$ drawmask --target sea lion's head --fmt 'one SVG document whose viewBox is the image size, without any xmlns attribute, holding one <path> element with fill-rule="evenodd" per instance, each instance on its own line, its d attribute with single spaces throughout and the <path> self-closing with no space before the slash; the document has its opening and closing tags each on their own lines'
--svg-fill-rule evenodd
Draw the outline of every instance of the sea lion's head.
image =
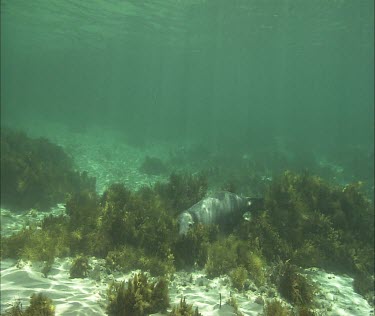
<svg viewBox="0 0 375 316">
<path fill-rule="evenodd" d="M 193 218 L 191 214 L 187 212 L 182 212 L 178 217 L 179 231 L 179 235 L 186 235 L 188 231 L 193 225 L 194 223 Z"/>
</svg>

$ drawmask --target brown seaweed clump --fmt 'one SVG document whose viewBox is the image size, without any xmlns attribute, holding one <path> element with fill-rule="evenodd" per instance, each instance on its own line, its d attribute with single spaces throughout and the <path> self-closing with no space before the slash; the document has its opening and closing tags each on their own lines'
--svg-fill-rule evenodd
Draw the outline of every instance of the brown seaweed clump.
<svg viewBox="0 0 375 316">
<path fill-rule="evenodd" d="M 4 313 L 4 316 L 33 316 L 37 315 L 50 316 L 55 316 L 55 307 L 52 300 L 42 293 L 37 293 L 39 294 L 34 293 L 30 298 L 30 305 L 24 310 L 20 301 L 16 301 L 11 308 Z"/>
<path fill-rule="evenodd" d="M 136 274 L 133 278 L 129 280 L 126 287 L 125 282 L 115 282 L 110 285 L 108 291 L 108 300 L 107 311 L 108 315 L 119 316 L 144 316 L 152 313 L 163 312 L 169 307 L 168 282 L 163 278 L 162 278 L 155 282 L 150 282 L 145 274 Z"/>
<path fill-rule="evenodd" d="M 276 270 L 276 275 L 275 276 L 279 291 L 284 298 L 294 305 L 301 306 L 310 306 L 313 301 L 314 294 L 316 290 L 311 281 L 305 276 L 300 273 L 298 267 L 291 264 L 287 260 L 287 262 L 279 264 Z"/>
<path fill-rule="evenodd" d="M 3 207 L 7 207 L 13 210 L 23 210 L 34 208 L 41 210 L 46 210 L 60 202 L 64 202 L 65 198 L 70 194 L 85 189 L 95 190 L 95 179 L 88 176 L 86 172 L 81 172 L 75 171 L 73 161 L 64 151 L 61 147 L 50 142 L 46 138 L 31 139 L 24 133 L 11 130 L 6 128 L 1 128 L 1 203 Z"/>
<path fill-rule="evenodd" d="M 121 270 L 128 268 L 140 268 L 154 275 L 171 275 L 175 270 L 175 257 L 182 266 L 193 265 L 196 261 L 203 267 L 207 256 L 207 246 L 211 238 L 208 231 L 203 231 L 197 236 L 190 236 L 195 240 L 191 247 L 195 251 L 190 255 L 186 256 L 180 251 L 178 239 L 175 203 L 184 203 L 196 201 L 203 193 L 205 179 L 186 176 L 173 175 L 171 182 L 158 185 L 153 188 L 142 188 L 137 191 L 131 191 L 122 184 L 113 184 L 100 196 L 93 190 L 83 189 L 70 195 L 66 201 L 66 214 L 57 217 L 50 216 L 44 218 L 41 222 L 30 225 L 9 237 L 2 237 L 1 257 L 5 258 L 9 257 L 37 261 L 45 261 L 50 267 L 55 257 L 78 256 L 94 256 L 105 258 L 109 268 Z M 181 195 L 185 196 L 185 201 L 178 201 Z M 83 276 L 85 272 L 77 274 Z"/>
<path fill-rule="evenodd" d="M 187 304 L 185 298 L 181 298 L 179 305 L 173 307 L 171 312 L 167 315 L 172 316 L 202 316 L 201 312 L 200 314 L 198 308 L 197 306 L 194 310 L 193 308 L 193 305 Z"/>
<path fill-rule="evenodd" d="M 287 309 L 280 301 L 275 299 L 275 300 L 270 301 L 265 304 L 263 311 L 264 316 L 291 316 L 293 315 L 292 312 Z"/>
<path fill-rule="evenodd" d="M 254 213 L 251 222 L 242 223 L 238 233 L 242 238 L 250 241 L 257 240 L 262 254 L 268 262 L 289 261 L 291 265 L 296 265 L 304 268 L 313 267 L 319 267 L 337 273 L 346 273 L 354 277 L 357 290 L 366 297 L 371 296 L 371 286 L 369 285 L 374 274 L 374 206 L 361 190 L 361 183 L 354 183 L 341 187 L 333 185 L 316 176 L 310 175 L 306 172 L 299 174 L 287 171 L 280 176 L 274 179 L 267 190 L 265 197 L 266 211 Z"/>
</svg>

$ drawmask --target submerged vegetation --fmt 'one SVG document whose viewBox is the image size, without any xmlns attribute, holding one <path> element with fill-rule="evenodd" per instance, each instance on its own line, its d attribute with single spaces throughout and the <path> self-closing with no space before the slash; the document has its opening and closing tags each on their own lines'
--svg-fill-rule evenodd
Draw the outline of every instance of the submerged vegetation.
<svg viewBox="0 0 375 316">
<path fill-rule="evenodd" d="M 42 293 L 34 293 L 30 299 L 30 305 L 24 310 L 20 301 L 16 301 L 11 308 L 7 310 L 4 314 L 4 316 L 55 316 L 55 307 L 52 300 Z"/>
<path fill-rule="evenodd" d="M 52 264 L 55 257 L 65 257 L 71 255 L 70 244 L 71 237 L 68 228 L 69 221 L 67 217 L 63 216 L 47 216 L 39 225 L 35 224 L 24 227 L 21 231 L 6 238 L 2 237 L 1 250 L 2 259 L 7 257 L 17 259 L 21 258 L 26 260 L 39 261 L 44 261 Z"/>
<path fill-rule="evenodd" d="M 345 272 L 353 272 L 374 273 L 374 211 L 373 206 L 360 191 L 358 184 L 348 185 L 342 188 L 329 185 L 319 178 L 305 174 L 293 174 L 287 171 L 281 178 L 272 185 L 266 197 L 266 202 L 269 212 L 269 222 L 276 228 L 281 241 L 285 241 L 290 248 L 279 255 L 283 260 L 289 259 L 296 264 L 306 267 L 314 265 L 328 269 L 338 269 Z M 311 258 L 314 262 L 308 262 L 305 258 Z"/>
<path fill-rule="evenodd" d="M 78 192 L 84 189 L 88 189 L 95 190 L 95 179 L 88 176 L 86 172 L 80 173 L 74 170 L 73 161 L 64 151 L 61 147 L 51 143 L 46 138 L 31 139 L 23 133 L 5 128 L 1 128 L 1 202 L 2 206 L 17 210 L 23 210 L 34 208 L 41 210 L 45 210 L 59 203 L 63 202 L 68 195 L 74 192 Z"/>
<path fill-rule="evenodd" d="M 107 265 L 123 270 L 129 267 L 140 267 L 156 275 L 163 275 L 172 274 L 175 270 L 174 262 L 177 257 L 180 264 L 186 266 L 196 261 L 204 265 L 206 257 L 205 246 L 199 244 L 200 239 L 195 241 L 196 251 L 192 254 L 193 258 L 181 253 L 178 247 L 177 225 L 175 215 L 180 211 L 173 206 L 190 201 L 198 201 L 202 194 L 204 180 L 201 176 L 173 175 L 170 182 L 163 184 L 159 184 L 154 188 L 144 188 L 135 192 L 129 190 L 121 184 L 113 184 L 99 197 L 95 191 L 83 190 L 71 195 L 66 202 L 66 216 L 52 217 L 45 217 L 41 223 L 26 227 L 21 231 L 7 238 L 2 238 L 2 257 L 23 258 L 23 259 L 53 262 L 55 257 L 82 255 L 87 256 L 98 256 L 106 259 Z M 171 200 L 165 195 L 170 189 L 173 193 Z M 185 195 L 185 201 L 179 199 L 181 194 Z M 207 237 L 207 244 L 214 237 Z M 202 239 L 207 234 L 202 232 Z"/>
<path fill-rule="evenodd" d="M 129 190 L 121 184 L 112 184 L 100 197 L 94 191 L 84 190 L 70 196 L 66 204 L 66 216 L 46 217 L 39 226 L 32 225 L 2 241 L 2 256 L 44 261 L 51 264 L 55 257 L 80 255 L 106 258 L 107 267 L 121 271 L 138 268 L 156 275 L 172 275 L 176 269 L 205 268 L 208 277 L 215 277 L 224 274 L 230 275 L 233 286 L 241 290 L 248 278 L 258 286 L 268 282 L 266 272 L 268 265 L 280 260 L 289 262 L 280 273 L 284 278 L 278 278 L 279 291 L 294 305 L 307 304 L 312 300 L 309 288 L 302 276 L 294 271 L 295 266 L 309 267 L 313 266 L 350 274 L 355 277 L 355 288 L 362 294 L 369 297 L 372 290 L 370 286 L 374 268 L 374 233 L 372 204 L 361 194 L 358 183 L 341 188 L 333 186 L 314 176 L 286 172 L 271 183 L 265 197 L 266 211 L 254 212 L 251 222 L 240 222 L 231 235 L 227 237 L 221 235 L 218 228 L 197 225 L 184 236 L 178 236 L 176 214 L 185 207 L 198 201 L 204 194 L 206 186 L 205 178 L 173 174 L 168 182 L 134 192 Z"/>
<path fill-rule="evenodd" d="M 296 268 L 319 267 L 332 271 L 348 273 L 354 277 L 354 288 L 370 300 L 373 294 L 374 248 L 374 212 L 372 203 L 362 194 L 360 182 L 338 187 L 306 172 L 298 173 L 287 171 L 270 181 L 265 191 L 265 210 L 254 211 L 250 221 L 240 222 L 228 237 L 215 226 L 194 225 L 185 236 L 178 236 L 177 215 L 203 198 L 208 190 L 208 180 L 204 174 L 171 174 L 169 181 L 133 191 L 119 183 L 111 184 L 102 195 L 97 194 L 92 178 L 74 172 L 70 160 L 60 152 L 62 148 L 52 146 L 44 140 L 30 141 L 23 135 L 6 132 L 2 137 L 6 151 L 4 162 L 8 170 L 1 178 L 13 176 L 16 182 L 30 177 L 28 163 L 32 163 L 40 174 L 32 176 L 53 185 L 42 190 L 38 184 L 32 183 L 48 197 L 48 201 L 31 201 L 28 197 L 31 191 L 25 190 L 20 194 L 18 207 L 49 205 L 66 195 L 66 215 L 45 217 L 41 223 L 31 224 L 9 238 L 2 237 L 2 257 L 20 258 L 45 262 L 46 267 L 50 267 L 56 257 L 76 256 L 71 269 L 71 277 L 86 277 L 89 269 L 87 256 L 103 257 L 109 270 L 126 272 L 132 269 L 141 269 L 155 276 L 171 277 L 175 271 L 181 269 L 204 268 L 209 278 L 229 274 L 232 286 L 241 292 L 251 281 L 257 288 L 271 281 L 284 298 L 301 310 L 307 311 L 313 300 L 315 289 L 311 282 Z M 142 315 L 151 311 L 159 311 L 165 309 L 168 303 L 164 298 L 156 302 L 154 296 L 166 296 L 167 281 L 149 284 L 143 274 L 135 276 L 128 284 L 113 284 L 108 293 L 110 304 L 107 311 L 113 315 Z M 195 315 L 190 305 L 181 300 L 180 307 L 174 307 L 174 315 Z M 265 306 L 265 314 L 275 310 L 282 316 L 289 313 L 275 300 Z M 56 194 L 52 193 L 55 177 L 63 179 Z M 26 145 L 14 148 L 14 137 L 20 138 Z M 51 170 L 52 163 L 60 169 Z M 47 174 L 51 175 L 48 181 L 43 177 Z M 8 196 L 7 201 L 17 200 Z M 270 267 L 274 267 L 273 273 L 269 273 Z M 73 184 L 68 189 L 67 183 Z"/>
<path fill-rule="evenodd" d="M 186 174 L 182 174 L 172 173 L 169 178 L 169 181 L 166 183 L 157 183 L 155 186 L 155 191 L 165 203 L 165 207 L 171 211 L 175 215 L 189 208 L 200 200 L 205 197 L 208 187 L 208 181 L 206 176 L 202 173 L 196 175 Z"/>
<path fill-rule="evenodd" d="M 234 235 L 232 235 L 226 238 L 221 239 L 213 243 L 209 248 L 208 258 L 205 269 L 209 277 L 216 277 L 225 274 L 229 274 L 233 285 L 240 290 L 242 289 L 247 278 L 249 276 L 254 283 L 258 286 L 264 285 L 265 279 L 265 275 L 266 263 L 259 250 L 252 242 L 240 239 Z"/>
<path fill-rule="evenodd" d="M 205 268 L 208 277 L 215 277 L 224 274 L 230 275 L 233 286 L 241 290 L 248 278 L 260 287 L 267 281 L 266 271 L 269 264 L 276 263 L 280 260 L 288 262 L 280 273 L 285 278 L 277 277 L 279 290 L 293 305 L 308 304 L 312 299 L 309 287 L 301 275 L 293 271 L 295 266 L 309 267 L 314 266 L 354 275 L 356 291 L 369 298 L 373 290 L 371 284 L 374 267 L 374 233 L 372 204 L 360 193 L 360 185 L 354 184 L 341 188 L 333 186 L 314 176 L 287 172 L 271 183 L 265 197 L 266 211 L 254 212 L 251 222 L 240 222 L 231 235 L 227 237 L 221 235 L 217 227 L 194 226 L 186 236 L 178 236 L 176 215 L 184 206 L 194 203 L 202 197 L 207 184 L 202 176 L 171 175 L 170 182 L 132 192 L 121 184 L 112 184 L 100 197 L 94 191 L 84 190 L 70 196 L 66 204 L 66 216 L 46 217 L 39 226 L 31 225 L 18 233 L 2 240 L 2 256 L 44 261 L 51 264 L 55 257 L 80 255 L 105 257 L 108 268 L 123 271 L 138 268 L 156 275 L 172 275 L 176 269 Z"/>
<path fill-rule="evenodd" d="M 70 270 L 70 278 L 84 278 L 88 276 L 88 274 L 90 267 L 88 258 L 84 256 L 77 256 L 73 261 Z"/>
<path fill-rule="evenodd" d="M 293 314 L 284 306 L 282 304 L 279 300 L 274 300 L 267 302 L 264 307 L 263 312 L 264 316 L 292 316 Z"/>
<path fill-rule="evenodd" d="M 294 305 L 303 306 L 308 306 L 312 304 L 315 289 L 311 282 L 308 278 L 300 273 L 297 266 L 290 264 L 287 260 L 287 262 L 279 264 L 276 270 L 275 277 L 278 288 L 281 295 L 291 303 Z"/>
<path fill-rule="evenodd" d="M 174 245 L 174 251 L 176 268 L 181 269 L 181 268 L 188 269 L 192 267 L 203 268 L 207 261 L 209 249 L 210 244 L 218 238 L 218 230 L 219 230 L 217 226 L 209 226 L 209 227 L 199 224 L 194 226 L 188 231 L 186 235 L 179 236 Z"/>
<path fill-rule="evenodd" d="M 115 282 L 110 285 L 108 291 L 108 300 L 107 311 L 108 315 L 119 316 L 143 316 L 151 313 L 164 312 L 169 306 L 168 283 L 164 278 L 160 278 L 157 282 L 150 282 L 145 274 L 136 274 L 132 279 L 128 280 L 127 284 L 124 282 Z"/>
<path fill-rule="evenodd" d="M 181 299 L 179 305 L 173 307 L 171 312 L 167 315 L 172 316 L 202 316 L 201 312 L 200 314 L 199 311 L 197 306 L 194 310 L 193 305 L 191 305 L 187 304 L 185 298 Z"/>
</svg>

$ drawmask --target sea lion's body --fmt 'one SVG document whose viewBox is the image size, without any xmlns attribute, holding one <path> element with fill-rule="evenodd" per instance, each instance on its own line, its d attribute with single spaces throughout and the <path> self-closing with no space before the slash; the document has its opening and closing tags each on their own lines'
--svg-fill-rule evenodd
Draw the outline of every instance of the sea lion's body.
<svg viewBox="0 0 375 316">
<path fill-rule="evenodd" d="M 205 198 L 180 214 L 178 218 L 179 226 L 179 235 L 185 235 L 191 226 L 197 223 L 200 223 L 204 225 L 218 225 L 222 228 L 230 227 L 239 222 L 245 212 L 249 211 L 253 201 L 260 199 L 255 199 L 239 196 L 230 192 L 222 191 L 214 194 L 209 197 Z"/>
</svg>

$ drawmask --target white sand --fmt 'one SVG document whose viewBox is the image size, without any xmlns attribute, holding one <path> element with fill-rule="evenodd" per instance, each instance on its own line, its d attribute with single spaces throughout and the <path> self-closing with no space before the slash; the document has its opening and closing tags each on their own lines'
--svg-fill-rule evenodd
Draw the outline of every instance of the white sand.
<svg viewBox="0 0 375 316">
<path fill-rule="evenodd" d="M 9 260 L 1 262 L 1 307 L 2 311 L 6 308 L 16 299 L 20 299 L 24 307 L 29 305 L 29 297 L 36 292 L 42 292 L 52 299 L 56 307 L 56 315 L 106 315 L 99 304 L 101 298 L 99 288 L 95 281 L 88 279 L 69 279 L 69 271 L 70 261 L 67 259 L 63 261 L 57 261 L 53 266 L 50 275 L 46 279 L 40 271 L 42 266 L 41 264 L 32 264 L 28 263 L 17 268 L 14 261 Z"/>
<path fill-rule="evenodd" d="M 364 298 L 353 290 L 353 279 L 348 276 L 339 276 L 316 269 L 309 269 L 306 274 L 309 274 L 315 284 L 319 287 L 320 293 L 317 294 L 315 298 L 322 310 L 326 312 L 324 315 L 348 316 L 351 315 L 374 315 L 374 311 Z"/>
<path fill-rule="evenodd" d="M 42 263 L 18 262 L 11 260 L 1 261 L 1 311 L 5 310 L 18 298 L 24 307 L 28 306 L 30 295 L 36 292 L 43 292 L 52 299 L 56 307 L 56 315 L 105 315 L 106 295 L 106 290 L 109 282 L 114 279 L 119 280 L 128 280 L 136 271 L 127 274 L 107 275 L 102 267 L 103 260 L 90 259 L 90 263 L 93 268 L 89 278 L 81 279 L 69 279 L 69 270 L 71 263 L 71 259 L 67 258 L 62 260 L 57 259 L 53 265 L 50 273 L 46 279 L 41 272 Z M 245 315 L 261 315 L 263 308 L 263 302 L 268 298 L 264 291 L 252 290 L 239 293 L 231 287 L 227 277 L 216 278 L 212 280 L 207 279 L 202 271 L 192 273 L 178 272 L 169 284 L 171 305 L 178 305 L 182 297 L 186 298 L 187 303 L 196 305 L 204 316 L 235 315 L 232 307 L 227 306 L 226 302 L 232 294 L 237 301 L 240 311 Z M 320 292 L 316 294 L 315 302 L 317 315 L 338 316 L 367 316 L 375 314 L 368 303 L 359 295 L 354 292 L 352 286 L 352 279 L 346 276 L 340 276 L 329 274 L 317 269 L 311 269 L 305 272 L 310 275 L 314 282 L 319 285 Z M 219 308 L 219 296 L 220 292 L 222 296 L 222 309 Z"/>
</svg>

